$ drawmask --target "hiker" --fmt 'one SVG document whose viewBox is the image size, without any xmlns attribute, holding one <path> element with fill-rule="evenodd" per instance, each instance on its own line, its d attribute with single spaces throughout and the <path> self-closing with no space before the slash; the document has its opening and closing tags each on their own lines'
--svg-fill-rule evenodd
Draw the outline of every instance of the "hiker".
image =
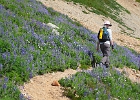
<svg viewBox="0 0 140 100">
<path fill-rule="evenodd" d="M 97 48 L 96 47 L 97 51 L 99 51 L 99 47 L 103 55 L 103 57 L 100 63 L 100 67 L 101 66 L 105 65 L 107 69 L 109 67 L 110 63 L 109 59 L 110 53 L 110 46 L 113 50 L 114 48 L 112 38 L 112 30 L 109 28 L 112 26 L 110 22 L 109 21 L 105 21 L 104 24 L 103 28 L 100 29 L 98 35 Z M 102 35 L 105 34 L 107 34 L 106 37 Z M 101 29 L 103 29 L 102 32 L 101 34 Z M 105 32 L 106 30 L 106 33 Z"/>
</svg>

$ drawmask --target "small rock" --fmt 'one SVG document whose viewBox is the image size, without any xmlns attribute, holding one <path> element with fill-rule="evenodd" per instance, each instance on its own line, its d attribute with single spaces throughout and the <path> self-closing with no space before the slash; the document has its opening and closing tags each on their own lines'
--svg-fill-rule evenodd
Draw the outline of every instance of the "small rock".
<svg viewBox="0 0 140 100">
<path fill-rule="evenodd" d="M 48 26 L 53 29 L 58 29 L 60 28 L 55 25 L 51 23 L 47 23 L 47 27 Z"/>
<path fill-rule="evenodd" d="M 135 73 L 136 73 L 136 70 L 134 69 L 131 70 Z"/>
<path fill-rule="evenodd" d="M 140 74 L 136 74 L 137 77 L 140 77 Z"/>
<path fill-rule="evenodd" d="M 54 34 L 59 35 L 59 33 L 55 28 L 54 30 L 53 28 L 52 33 L 56 33 Z"/>
<path fill-rule="evenodd" d="M 33 80 L 29 80 L 31 81 L 29 82 L 33 84 L 34 83 Z"/>
<path fill-rule="evenodd" d="M 53 77 L 55 74 L 53 71 L 52 73 Z"/>
<path fill-rule="evenodd" d="M 52 81 L 54 82 L 50 85 L 55 86 L 60 86 L 59 82 L 57 81 Z"/>
</svg>

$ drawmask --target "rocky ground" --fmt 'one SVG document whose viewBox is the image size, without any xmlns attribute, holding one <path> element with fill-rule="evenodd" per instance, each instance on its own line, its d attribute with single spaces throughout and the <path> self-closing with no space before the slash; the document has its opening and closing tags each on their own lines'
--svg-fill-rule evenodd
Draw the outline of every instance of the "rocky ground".
<svg viewBox="0 0 140 100">
<path fill-rule="evenodd" d="M 100 16 L 89 12 L 88 14 L 83 13 L 82 11 L 86 11 L 88 12 L 84 7 L 79 5 L 75 5 L 72 3 L 68 3 L 62 0 L 38 0 L 42 2 L 45 6 L 50 7 L 57 11 L 61 13 L 69 16 L 70 18 L 79 22 L 84 26 L 94 32 L 98 32 L 98 30 L 101 26 L 102 28 L 103 20 L 110 20 L 112 24 L 113 36 L 114 40 L 118 45 L 125 46 L 129 47 L 140 53 L 140 39 L 138 39 L 131 37 L 122 33 L 123 31 L 121 30 L 126 30 L 126 29 L 112 20 L 103 16 Z M 23 84 L 25 85 L 19 87 L 21 91 L 25 96 L 30 98 L 30 100 L 68 100 L 70 99 L 62 95 L 62 93 L 61 86 L 52 86 L 51 84 L 54 80 L 58 80 L 64 77 L 67 77 L 77 72 L 77 70 L 68 69 L 63 72 L 49 73 L 39 76 L 37 76 L 33 78 L 27 83 Z M 140 27 L 139 29 L 140 23 L 140 4 L 137 3 L 132 0 L 116 0 L 116 1 L 131 12 L 131 15 L 126 14 L 122 14 L 123 21 L 125 22 L 127 26 L 131 27 L 136 30 L 133 33 L 135 37 L 139 37 L 140 38 L 140 33 L 139 35 Z M 131 69 L 125 67 L 124 69 L 116 69 L 122 72 L 134 82 L 136 82 L 140 83 L 140 72 L 135 70 Z"/>
</svg>

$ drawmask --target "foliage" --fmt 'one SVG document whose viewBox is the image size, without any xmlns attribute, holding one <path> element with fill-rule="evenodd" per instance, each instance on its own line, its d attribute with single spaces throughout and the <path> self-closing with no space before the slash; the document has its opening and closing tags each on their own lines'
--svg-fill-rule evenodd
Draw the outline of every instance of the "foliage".
<svg viewBox="0 0 140 100">
<path fill-rule="evenodd" d="M 101 100 L 105 99 L 106 100 L 114 100 L 116 97 L 116 99 L 127 100 L 129 99 L 136 100 L 139 98 L 140 98 L 139 84 L 133 83 L 128 79 L 122 75 L 119 71 L 115 70 L 114 68 L 109 70 L 105 68 L 101 67 L 97 67 L 90 71 L 84 70 L 82 71 L 84 72 L 79 72 L 72 76 L 67 78 L 64 78 L 60 80 L 59 81 L 64 88 L 64 95 L 65 95 L 73 100 L 97 100 L 97 99 Z"/>
<path fill-rule="evenodd" d="M 55 11 L 51 8 L 48 8 L 39 2 L 35 0 L 0 0 L 0 88 L 0 97 L 4 100 L 8 100 L 9 98 L 15 100 L 19 100 L 17 99 L 23 100 L 24 98 L 23 94 L 20 93 L 18 89 L 18 85 L 22 85 L 23 83 L 28 81 L 28 80 L 36 75 L 41 75 L 48 72 L 59 71 L 63 71 L 68 68 L 77 69 L 79 63 L 81 64 L 81 68 L 86 69 L 91 66 L 91 62 L 90 62 L 93 58 L 94 53 L 98 64 L 102 56 L 100 52 L 96 52 L 95 48 L 97 39 L 97 35 L 84 27 L 77 22 L 73 22 L 68 16 L 61 14 Z M 111 61 L 112 66 L 116 66 L 118 67 L 126 65 L 133 68 L 138 69 L 139 63 L 139 54 L 137 54 L 127 48 L 116 45 L 116 47 L 111 56 Z M 47 25 L 49 23 L 53 23 L 60 28 L 56 30 L 59 32 L 59 35 L 54 32 L 52 28 Z M 81 91 L 78 95 L 82 95 Z M 87 91 L 86 89 L 82 91 Z M 8 79 L 8 81 L 4 81 Z"/>
<path fill-rule="evenodd" d="M 137 0 L 135 1 L 140 3 L 140 0 Z"/>
</svg>

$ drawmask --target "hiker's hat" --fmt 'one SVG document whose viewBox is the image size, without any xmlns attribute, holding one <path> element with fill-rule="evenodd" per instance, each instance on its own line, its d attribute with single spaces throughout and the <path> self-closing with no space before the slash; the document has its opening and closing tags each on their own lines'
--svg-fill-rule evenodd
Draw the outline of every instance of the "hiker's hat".
<svg viewBox="0 0 140 100">
<path fill-rule="evenodd" d="M 111 21 L 104 21 L 104 25 L 108 25 L 111 26 L 113 25 L 109 22 Z"/>
</svg>

